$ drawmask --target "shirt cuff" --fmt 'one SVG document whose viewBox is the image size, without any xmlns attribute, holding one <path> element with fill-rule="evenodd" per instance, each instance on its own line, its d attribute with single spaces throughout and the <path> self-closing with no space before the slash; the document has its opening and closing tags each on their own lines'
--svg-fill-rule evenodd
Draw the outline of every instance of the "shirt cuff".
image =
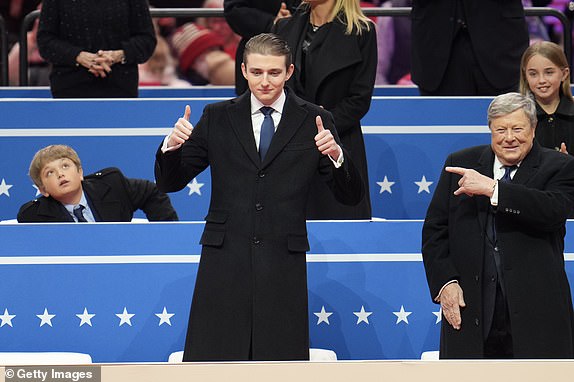
<svg viewBox="0 0 574 382">
<path fill-rule="evenodd" d="M 330 155 L 328 156 L 332 163 L 334 164 L 335 168 L 340 168 L 344 162 L 344 157 L 342 149 L 341 148 L 341 152 L 339 158 L 335 161 Z"/>
<path fill-rule="evenodd" d="M 498 192 L 499 186 L 498 188 L 499 183 L 498 179 L 495 184 L 493 189 L 493 193 L 490 199 L 490 202 L 492 206 L 498 206 Z"/>
<path fill-rule="evenodd" d="M 168 146 L 168 142 L 170 135 L 169 135 L 165 137 L 161 148 L 162 153 L 164 153 L 174 151 L 178 149 L 183 145 L 181 144 L 179 144 L 175 146 L 169 147 Z"/>
</svg>

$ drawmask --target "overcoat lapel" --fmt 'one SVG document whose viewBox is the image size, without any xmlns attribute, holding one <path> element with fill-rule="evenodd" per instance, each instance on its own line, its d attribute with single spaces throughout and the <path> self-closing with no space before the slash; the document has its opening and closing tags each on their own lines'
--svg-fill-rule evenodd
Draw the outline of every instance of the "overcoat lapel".
<svg viewBox="0 0 574 382">
<path fill-rule="evenodd" d="M 287 90 L 287 96 L 280 122 L 273 137 L 268 151 L 262 163 L 256 147 L 251 120 L 250 92 L 245 93 L 228 106 L 227 110 L 232 127 L 246 153 L 253 163 L 258 167 L 264 167 L 270 163 L 282 150 L 302 125 L 308 113 L 302 100 L 292 94 L 292 90 Z"/>
<path fill-rule="evenodd" d="M 518 168 L 513 178 L 512 182 L 519 184 L 527 184 L 528 182 L 538 170 L 540 162 L 540 150 L 541 146 L 535 141 L 531 150 L 528 154 L 524 159 L 521 164 Z"/>
<path fill-rule="evenodd" d="M 110 196 L 106 197 L 112 188 L 103 182 L 96 182 L 84 181 L 82 184 L 88 203 L 96 221 L 116 221 L 119 219 L 121 207 L 119 200 L 110 200 Z"/>
<path fill-rule="evenodd" d="M 333 73 L 361 62 L 362 56 L 355 36 L 346 34 L 346 27 L 337 18 L 332 22 L 327 24 L 319 29 L 310 47 L 312 56 L 317 57 L 319 61 L 313 63 L 313 67 L 322 69 L 314 71 L 314 76 L 307 76 L 307 83 L 306 88 L 309 89 L 306 93 L 312 98 L 309 99 L 316 99 L 317 91 L 322 83 Z"/>
<path fill-rule="evenodd" d="M 336 18 L 330 23 L 326 24 L 318 30 L 309 48 L 310 50 L 309 54 L 318 58 L 312 65 L 321 69 L 316 71 L 307 70 L 307 74 L 313 72 L 312 75 L 307 75 L 305 89 L 298 89 L 306 94 L 306 99 L 316 99 L 316 94 L 319 87 L 324 80 L 334 72 L 341 70 L 341 69 L 358 63 L 363 59 L 355 37 L 345 33 L 345 25 Z M 292 48 L 295 53 L 294 58 L 295 70 L 294 79 L 290 81 L 291 85 L 296 77 L 296 84 L 301 84 L 301 73 L 300 69 L 304 67 L 302 61 L 302 46 L 309 23 L 309 13 L 301 13 L 293 16 L 290 22 L 292 26 L 290 30 L 288 38 L 290 44 L 295 45 L 296 49 Z"/>
<path fill-rule="evenodd" d="M 227 108 L 228 115 L 231 126 L 235 133 L 240 143 L 248 156 L 255 166 L 260 167 L 261 163 L 257 149 L 254 137 L 251 114 L 251 108 L 250 99 L 251 93 L 248 91 L 234 100 L 232 102 Z"/>
<path fill-rule="evenodd" d="M 474 169 L 480 173 L 491 178 L 495 177 L 493 171 L 494 158 L 494 154 L 490 146 L 485 148 L 485 149 L 479 159 L 478 166 Z M 490 201 L 488 197 L 477 197 L 475 199 L 477 204 L 478 216 L 479 223 L 481 228 L 481 233 L 485 230 L 487 216 L 490 206 Z"/>
<path fill-rule="evenodd" d="M 286 37 L 293 53 L 293 57 L 295 69 L 292 79 L 290 80 L 290 84 L 301 84 L 301 68 L 303 67 L 301 50 L 302 52 L 302 45 L 309 20 L 308 14 L 302 13 L 293 16 L 289 22 L 294 26 L 291 28 L 288 36 Z"/>
<path fill-rule="evenodd" d="M 297 97 L 293 96 L 289 90 L 287 92 L 287 98 L 284 107 L 281 120 L 272 139 L 269 149 L 262 163 L 262 167 L 266 166 L 275 159 L 275 158 L 283 149 L 286 144 L 290 141 L 293 136 L 299 129 L 307 116 L 308 112 L 303 105 L 303 101 Z"/>
</svg>

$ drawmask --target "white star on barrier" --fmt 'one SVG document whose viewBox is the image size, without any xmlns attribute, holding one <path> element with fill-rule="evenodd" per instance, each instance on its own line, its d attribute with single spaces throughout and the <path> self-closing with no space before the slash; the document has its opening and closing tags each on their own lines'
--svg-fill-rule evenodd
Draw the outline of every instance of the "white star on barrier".
<svg viewBox="0 0 574 382">
<path fill-rule="evenodd" d="M 370 324 L 369 323 L 368 317 L 373 313 L 371 312 L 366 312 L 363 305 L 362 304 L 361 309 L 359 312 L 354 312 L 352 313 L 358 317 L 356 325 L 360 324 L 358 323 L 365 322 L 366 324 Z"/>
<path fill-rule="evenodd" d="M 43 314 L 37 315 L 36 316 L 41 319 L 40 326 L 41 327 L 46 324 L 52 327 L 52 323 L 51 320 L 57 315 L 53 314 L 49 314 L 47 308 L 45 308 Z"/>
<path fill-rule="evenodd" d="M 439 308 L 439 311 L 435 312 L 431 312 L 437 317 L 435 323 L 435 324 L 439 324 L 437 323 L 441 322 L 442 318 L 442 308 Z"/>
<path fill-rule="evenodd" d="M 407 317 L 413 313 L 411 312 L 406 312 L 403 305 L 402 304 L 399 312 L 393 312 L 393 314 L 397 316 L 397 319 L 396 324 L 398 324 L 402 321 L 406 323 L 407 324 L 409 324 L 408 319 Z"/>
<path fill-rule="evenodd" d="M 96 315 L 94 314 L 89 314 L 86 307 L 84 310 L 82 314 L 76 314 L 77 317 L 81 320 L 79 325 L 80 327 L 84 325 L 85 324 L 89 324 L 87 325 L 92 326 L 91 319 Z"/>
<path fill-rule="evenodd" d="M 2 178 L 2 182 L 0 184 L 0 195 L 4 194 L 9 197 L 10 197 L 9 191 L 8 190 L 14 186 L 12 185 L 7 184 L 4 178 Z"/>
<path fill-rule="evenodd" d="M 189 191 L 188 195 L 190 196 L 195 193 L 201 196 L 201 192 L 200 188 L 204 186 L 204 183 L 199 183 L 197 180 L 197 178 L 194 178 L 192 182 L 186 185 L 189 189 Z"/>
<path fill-rule="evenodd" d="M 10 315 L 6 307 L 3 315 L 0 315 L 0 320 L 2 321 L 0 325 L 0 327 L 3 327 L 4 325 L 8 325 L 13 328 L 12 319 L 17 316 L 15 315 Z"/>
<path fill-rule="evenodd" d="M 156 316 L 160 318 L 160 320 L 158 326 L 160 326 L 164 323 L 166 323 L 171 326 L 171 320 L 170 322 L 171 317 L 175 315 L 176 314 L 168 313 L 167 312 L 165 305 L 162 312 L 162 313 L 155 314 Z"/>
<path fill-rule="evenodd" d="M 379 193 L 381 194 L 386 191 L 387 192 L 392 194 L 391 185 L 392 187 L 395 183 L 388 180 L 387 176 L 385 176 L 382 182 L 375 182 L 381 187 Z"/>
<path fill-rule="evenodd" d="M 329 317 L 334 313 L 330 312 L 326 312 L 324 306 L 322 306 L 322 308 L 320 312 L 314 312 L 314 316 L 315 314 L 318 318 L 317 325 L 318 325 L 323 322 L 324 322 L 328 325 L 330 324 L 329 321 Z"/>
<path fill-rule="evenodd" d="M 119 326 L 122 326 L 123 324 L 127 324 L 132 327 L 131 318 L 136 315 L 135 314 L 131 314 L 127 312 L 127 308 L 125 306 L 123 312 L 119 314 L 115 314 L 120 320 Z"/>
<path fill-rule="evenodd" d="M 424 192 L 422 191 L 429 193 L 430 195 L 430 191 L 429 186 L 433 184 L 435 182 L 429 181 L 427 181 L 425 176 L 423 174 L 421 181 L 419 182 L 415 182 L 417 181 L 413 182 L 419 187 L 418 192 L 419 193 Z"/>
</svg>

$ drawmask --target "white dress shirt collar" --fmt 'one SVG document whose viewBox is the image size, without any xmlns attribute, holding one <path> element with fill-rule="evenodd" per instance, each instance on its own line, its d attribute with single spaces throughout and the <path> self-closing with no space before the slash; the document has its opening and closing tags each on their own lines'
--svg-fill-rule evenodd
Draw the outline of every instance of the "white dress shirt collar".
<svg viewBox="0 0 574 382">
<path fill-rule="evenodd" d="M 505 164 L 504 166 L 495 154 L 493 169 L 493 171 L 494 179 L 499 180 L 502 178 L 505 172 Z M 518 168 L 521 164 L 521 162 L 519 162 L 516 166 L 516 168 L 511 171 L 510 175 L 511 179 L 513 178 Z"/>
<path fill-rule="evenodd" d="M 252 115 L 258 112 L 260 112 L 260 108 L 266 106 L 272 107 L 275 111 L 281 114 L 286 100 L 286 96 L 285 91 L 282 91 L 280 95 L 277 100 L 270 105 L 265 105 L 260 101 L 251 93 L 250 97 L 251 99 L 251 113 Z"/>
<path fill-rule="evenodd" d="M 90 222 L 95 222 L 95 219 L 88 204 L 87 199 L 84 192 L 82 190 L 82 194 L 80 202 L 77 204 L 63 204 L 66 209 L 74 219 L 75 222 L 77 220 L 76 219 L 73 212 L 75 208 L 76 207 L 80 205 L 84 207 L 84 209 L 83 214 L 87 221 Z"/>
</svg>

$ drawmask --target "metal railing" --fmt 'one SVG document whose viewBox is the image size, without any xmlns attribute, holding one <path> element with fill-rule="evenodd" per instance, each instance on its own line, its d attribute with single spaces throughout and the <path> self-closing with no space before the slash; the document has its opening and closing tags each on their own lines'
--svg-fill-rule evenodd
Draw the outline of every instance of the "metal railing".
<svg viewBox="0 0 574 382">
<path fill-rule="evenodd" d="M 4 19 L 0 14 L 0 53 L 1 51 L 0 58 L 0 86 L 8 86 L 8 44 L 7 31 Z"/>
<path fill-rule="evenodd" d="M 553 8 L 545 7 L 527 7 L 525 11 L 526 16 L 552 16 L 557 18 L 561 23 L 563 27 L 563 37 L 564 51 L 569 63 L 571 63 L 572 38 L 570 21 L 564 13 Z M 174 17 L 223 17 L 223 8 L 150 8 L 150 15 L 155 18 Z M 28 14 L 24 19 L 21 27 L 20 38 L 19 76 L 20 82 L 20 86 L 28 86 L 28 80 L 27 33 L 31 28 L 33 23 L 40 15 L 40 11 L 36 10 Z M 364 8 L 363 11 L 368 16 L 410 17 L 411 7 L 398 7 L 396 8 Z"/>
</svg>

